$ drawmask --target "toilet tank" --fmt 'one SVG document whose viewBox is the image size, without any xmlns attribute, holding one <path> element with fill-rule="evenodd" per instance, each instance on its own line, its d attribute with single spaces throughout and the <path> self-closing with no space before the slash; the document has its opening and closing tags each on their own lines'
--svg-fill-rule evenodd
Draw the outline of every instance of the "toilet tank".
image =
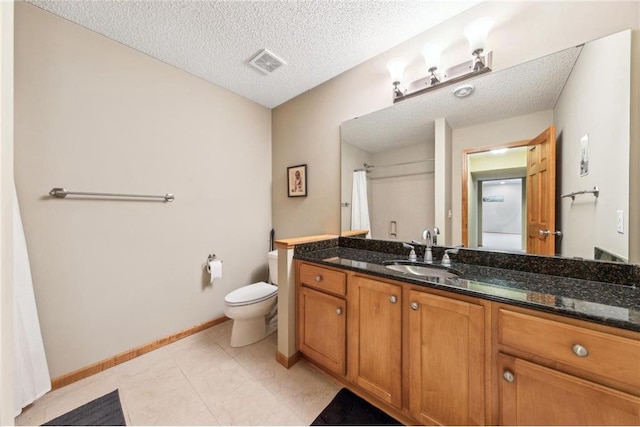
<svg viewBox="0 0 640 427">
<path fill-rule="evenodd" d="M 269 272 L 270 280 L 272 284 L 277 285 L 278 277 L 278 250 L 273 250 L 268 253 L 268 258 Z"/>
</svg>

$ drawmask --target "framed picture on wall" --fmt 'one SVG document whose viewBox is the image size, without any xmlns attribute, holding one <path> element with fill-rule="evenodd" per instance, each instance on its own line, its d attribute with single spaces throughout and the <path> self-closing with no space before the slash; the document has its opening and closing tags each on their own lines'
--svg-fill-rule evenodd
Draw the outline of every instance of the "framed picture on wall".
<svg viewBox="0 0 640 427">
<path fill-rule="evenodd" d="M 307 180 L 306 176 L 307 166 L 306 164 L 289 167 L 287 168 L 288 184 L 288 197 L 307 197 Z"/>
</svg>

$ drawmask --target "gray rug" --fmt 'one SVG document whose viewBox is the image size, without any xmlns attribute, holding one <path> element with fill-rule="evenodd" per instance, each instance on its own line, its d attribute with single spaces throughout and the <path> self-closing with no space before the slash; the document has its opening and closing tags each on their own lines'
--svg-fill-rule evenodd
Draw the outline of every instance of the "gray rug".
<svg viewBox="0 0 640 427">
<path fill-rule="evenodd" d="M 83 405 L 44 424 L 44 426 L 125 426 L 126 424 L 120 401 L 118 389 Z"/>
<path fill-rule="evenodd" d="M 374 425 L 378 426 L 385 425 L 403 425 L 395 419 L 356 395 L 346 388 L 342 388 L 330 403 L 313 422 L 311 426 L 325 425 L 340 426 L 344 425 L 357 426 Z"/>
</svg>

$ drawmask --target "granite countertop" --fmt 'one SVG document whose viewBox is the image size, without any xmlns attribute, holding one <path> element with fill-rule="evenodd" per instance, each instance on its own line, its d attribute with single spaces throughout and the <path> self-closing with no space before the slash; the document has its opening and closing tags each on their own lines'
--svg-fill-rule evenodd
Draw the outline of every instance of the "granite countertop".
<svg viewBox="0 0 640 427">
<path fill-rule="evenodd" d="M 338 245 L 338 238 L 328 244 L 318 244 L 296 249 L 294 258 L 334 267 L 338 267 L 379 277 L 398 280 L 416 285 L 458 293 L 566 316 L 635 331 L 640 331 L 640 290 L 635 285 L 606 283 L 599 281 L 530 272 L 459 262 L 452 256 L 450 269 L 460 276 L 453 278 L 435 275 L 431 277 L 414 275 L 395 271 L 385 267 L 382 262 L 392 260 L 407 260 L 406 254 L 398 254 Z M 434 252 L 434 259 L 439 259 L 438 252 Z"/>
</svg>

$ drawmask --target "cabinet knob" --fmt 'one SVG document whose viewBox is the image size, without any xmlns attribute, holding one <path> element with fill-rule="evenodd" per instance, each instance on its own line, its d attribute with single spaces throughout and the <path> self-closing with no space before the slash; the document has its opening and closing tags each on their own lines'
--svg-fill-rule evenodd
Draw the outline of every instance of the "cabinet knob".
<svg viewBox="0 0 640 427">
<path fill-rule="evenodd" d="M 315 276 L 316 283 L 317 282 L 321 282 L 323 279 L 322 275 L 319 275 Z"/>
<path fill-rule="evenodd" d="M 512 383 L 515 381 L 515 377 L 513 373 L 511 371 L 507 370 L 505 370 L 502 375 L 505 380 L 510 383 Z"/>
<path fill-rule="evenodd" d="M 336 310 L 336 314 L 339 315 L 341 315 L 343 311 L 342 312 L 342 308 L 338 307 Z"/>
<path fill-rule="evenodd" d="M 587 349 L 583 346 L 579 344 L 575 344 L 574 346 L 573 344 L 572 350 L 575 355 L 579 357 L 587 357 L 589 353 Z"/>
<path fill-rule="evenodd" d="M 417 311 L 419 307 L 419 304 L 416 302 L 412 302 L 410 305 L 411 309 L 415 311 Z"/>
<path fill-rule="evenodd" d="M 389 297 L 389 301 L 393 304 L 397 303 L 397 297 L 394 295 L 393 295 Z"/>
</svg>

